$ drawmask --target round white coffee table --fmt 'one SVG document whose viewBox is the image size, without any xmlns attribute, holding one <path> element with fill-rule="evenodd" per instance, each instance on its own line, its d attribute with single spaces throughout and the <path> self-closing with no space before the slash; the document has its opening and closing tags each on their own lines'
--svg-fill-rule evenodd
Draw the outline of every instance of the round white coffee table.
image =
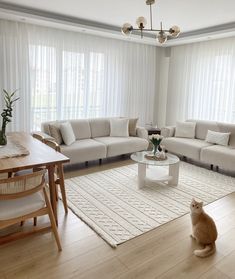
<svg viewBox="0 0 235 279">
<path fill-rule="evenodd" d="M 179 171 L 179 163 L 180 161 L 178 157 L 172 154 L 166 153 L 167 159 L 162 161 L 158 161 L 153 159 L 149 159 L 144 156 L 150 154 L 153 152 L 145 151 L 141 151 L 143 152 L 138 152 L 131 154 L 131 159 L 136 162 L 138 163 L 138 187 L 139 189 L 144 187 L 147 181 L 167 183 L 169 185 L 174 185 L 174 186 L 178 185 Z M 147 166 L 154 166 L 154 168 L 148 168 L 146 169 Z M 166 166 L 170 167 L 167 169 L 162 166 Z"/>
</svg>

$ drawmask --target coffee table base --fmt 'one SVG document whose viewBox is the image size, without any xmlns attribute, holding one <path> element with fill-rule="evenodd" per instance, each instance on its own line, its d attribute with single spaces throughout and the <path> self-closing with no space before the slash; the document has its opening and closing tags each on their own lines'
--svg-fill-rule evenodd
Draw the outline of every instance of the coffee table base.
<svg viewBox="0 0 235 279">
<path fill-rule="evenodd" d="M 146 164 L 138 163 L 138 188 L 140 189 L 144 187 L 147 180 L 148 181 L 157 183 L 162 182 L 160 183 L 165 183 L 172 186 L 176 186 L 178 185 L 179 171 L 179 162 L 177 162 L 177 163 L 169 165 L 168 170 L 168 172 L 165 168 L 158 166 L 154 166 L 150 169 L 146 170 Z"/>
</svg>

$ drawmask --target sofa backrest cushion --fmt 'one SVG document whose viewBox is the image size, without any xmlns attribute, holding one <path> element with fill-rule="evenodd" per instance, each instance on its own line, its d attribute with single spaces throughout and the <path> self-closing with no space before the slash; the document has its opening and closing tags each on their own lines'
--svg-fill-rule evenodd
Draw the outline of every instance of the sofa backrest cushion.
<svg viewBox="0 0 235 279">
<path fill-rule="evenodd" d="M 76 140 L 82 139 L 91 138 L 91 131 L 90 127 L 89 120 L 85 119 L 79 119 L 77 120 L 65 120 L 57 121 L 45 122 L 41 124 L 42 131 L 51 136 L 52 136 L 50 132 L 49 125 L 52 124 L 60 125 L 60 123 L 70 122 L 73 129 L 73 130 Z"/>
<path fill-rule="evenodd" d="M 73 129 L 76 140 L 84 139 L 88 139 L 91 138 L 91 131 L 89 121 L 88 119 L 80 119 L 76 120 L 69 120 Z"/>
<path fill-rule="evenodd" d="M 219 132 L 219 128 L 217 122 L 215 121 L 197 120 L 188 120 L 186 121 L 192 122 L 196 122 L 195 138 L 205 140 L 205 139 L 207 135 L 208 130 Z"/>
<path fill-rule="evenodd" d="M 41 125 L 41 131 L 51 136 L 49 125 L 52 124 L 56 125 L 57 121 L 52 121 L 50 122 L 42 122 Z"/>
<path fill-rule="evenodd" d="M 91 119 L 89 120 L 91 132 L 91 136 L 92 138 L 101 137 L 106 137 L 110 135 L 110 118 L 98 118 L 94 119 Z"/>
<path fill-rule="evenodd" d="M 229 146 L 235 148 L 235 124 L 225 123 L 218 122 L 219 131 L 223 133 L 228 133 L 230 132 Z"/>
<path fill-rule="evenodd" d="M 187 121 L 188 122 L 177 122 L 176 124 L 175 133 L 175 137 L 190 138 L 195 138 L 195 130 L 196 124 L 195 122 L 191 122 Z"/>
</svg>

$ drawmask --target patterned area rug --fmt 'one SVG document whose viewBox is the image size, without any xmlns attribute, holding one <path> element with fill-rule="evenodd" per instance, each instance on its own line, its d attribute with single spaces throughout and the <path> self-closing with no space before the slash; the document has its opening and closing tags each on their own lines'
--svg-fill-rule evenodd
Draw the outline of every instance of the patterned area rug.
<svg viewBox="0 0 235 279">
<path fill-rule="evenodd" d="M 65 180 L 66 185 L 66 189 L 69 206 L 76 215 L 83 220 L 106 241 L 113 247 L 142 234 L 179 217 L 189 212 L 189 207 L 192 197 L 202 201 L 206 204 L 210 203 L 231 193 L 235 190 L 235 178 L 227 176 L 183 162 L 180 162 L 180 174 L 178 186 L 156 185 L 150 185 L 140 190 L 137 187 L 137 164 L 135 164 L 82 176 Z"/>
</svg>

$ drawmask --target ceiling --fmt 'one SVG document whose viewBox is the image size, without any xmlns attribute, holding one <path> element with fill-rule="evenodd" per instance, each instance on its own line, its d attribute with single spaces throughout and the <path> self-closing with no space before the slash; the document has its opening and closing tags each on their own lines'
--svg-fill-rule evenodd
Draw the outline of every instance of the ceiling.
<svg viewBox="0 0 235 279">
<path fill-rule="evenodd" d="M 145 5 L 145 0 L 88 0 L 37 0 L 8 0 L 2 1 L 0 0 L 0 8 L 2 3 L 20 7 L 21 6 L 32 11 L 32 9 L 59 15 L 82 19 L 94 22 L 98 22 L 109 26 L 121 27 L 123 23 L 128 22 L 134 25 L 137 17 L 139 16 L 143 16 L 149 19 L 149 7 Z M 231 22 L 235 32 L 235 0 L 157 0 L 153 8 L 153 27 L 158 28 L 162 20 L 164 29 L 167 29 L 173 25 L 177 25 L 180 26 L 182 33 L 196 32 L 204 29 L 208 29 L 223 25 L 231 27 Z"/>
</svg>

